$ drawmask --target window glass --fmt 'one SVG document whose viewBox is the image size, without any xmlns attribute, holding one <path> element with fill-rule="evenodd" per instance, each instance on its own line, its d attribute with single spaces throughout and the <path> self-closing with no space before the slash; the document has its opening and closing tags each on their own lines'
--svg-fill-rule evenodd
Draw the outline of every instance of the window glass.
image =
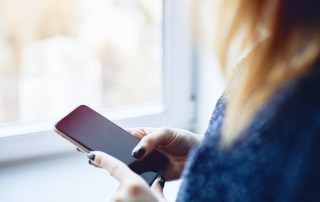
<svg viewBox="0 0 320 202">
<path fill-rule="evenodd" d="M 161 102 L 162 98 L 162 0 L 20 0 L 0 0 L 0 123 L 27 122 L 50 119 L 60 116 L 80 104 L 85 104 L 98 108 Z"/>
</svg>

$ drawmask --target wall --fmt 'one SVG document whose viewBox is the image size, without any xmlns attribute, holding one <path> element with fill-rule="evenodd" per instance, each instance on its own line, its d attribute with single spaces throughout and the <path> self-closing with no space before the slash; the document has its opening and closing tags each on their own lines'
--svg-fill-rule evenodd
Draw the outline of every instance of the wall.
<svg viewBox="0 0 320 202">
<path fill-rule="evenodd" d="M 202 134 L 206 131 L 212 112 L 214 109 L 217 100 L 221 95 L 225 87 L 225 81 L 223 76 L 219 68 L 219 65 L 216 58 L 214 56 L 213 52 L 209 49 L 201 46 L 198 50 L 196 68 L 197 68 L 196 87 L 196 95 L 197 99 L 196 110 L 196 131 L 198 134 Z"/>
</svg>

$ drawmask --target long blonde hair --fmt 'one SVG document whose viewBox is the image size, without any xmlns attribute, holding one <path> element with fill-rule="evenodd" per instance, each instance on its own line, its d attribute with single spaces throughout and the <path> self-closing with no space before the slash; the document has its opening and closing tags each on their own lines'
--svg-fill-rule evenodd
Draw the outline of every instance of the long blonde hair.
<svg viewBox="0 0 320 202">
<path fill-rule="evenodd" d="M 241 36 L 242 46 L 244 48 L 252 46 L 256 46 L 246 59 L 245 68 L 243 75 L 238 85 L 232 90 L 232 94 L 228 99 L 225 120 L 222 132 L 222 143 L 226 146 L 231 145 L 240 135 L 242 131 L 246 128 L 257 112 L 270 98 L 280 87 L 291 81 L 298 79 L 310 71 L 314 62 L 320 57 L 320 4 L 318 0 L 278 0 L 274 1 L 266 0 L 224 0 L 220 14 L 222 25 L 220 26 L 218 41 L 217 52 L 224 70 L 228 59 L 229 50 L 235 38 Z"/>
</svg>

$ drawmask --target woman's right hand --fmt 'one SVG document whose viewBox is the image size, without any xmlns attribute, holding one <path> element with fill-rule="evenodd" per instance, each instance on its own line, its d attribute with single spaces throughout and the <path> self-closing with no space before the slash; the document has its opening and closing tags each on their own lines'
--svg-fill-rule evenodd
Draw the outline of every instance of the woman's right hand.
<svg viewBox="0 0 320 202">
<path fill-rule="evenodd" d="M 155 149 L 156 149 L 167 156 L 169 160 L 169 165 L 165 168 L 161 174 L 166 180 L 171 180 L 178 179 L 181 174 L 188 156 L 189 151 L 200 142 L 203 136 L 197 135 L 187 130 L 165 127 L 160 128 L 137 128 L 127 129 L 128 132 L 141 140 L 138 144 L 133 150 L 132 155 L 137 158 L 143 158 Z"/>
</svg>

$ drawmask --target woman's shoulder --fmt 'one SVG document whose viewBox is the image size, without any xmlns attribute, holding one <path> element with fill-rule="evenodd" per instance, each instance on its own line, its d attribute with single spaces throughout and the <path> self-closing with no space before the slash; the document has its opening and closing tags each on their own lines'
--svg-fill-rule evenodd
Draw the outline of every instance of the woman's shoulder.
<svg viewBox="0 0 320 202">
<path fill-rule="evenodd" d="M 181 200 L 214 200 L 226 201 L 230 199 L 234 200 L 261 201 L 268 199 L 272 201 L 291 201 L 298 198 L 304 201 L 320 200 L 320 194 L 312 190 L 320 187 L 320 161 L 318 157 L 320 150 L 319 144 L 320 140 L 320 94 L 318 90 L 320 86 L 320 65 L 316 70 L 302 78 L 290 83 L 277 91 L 261 110 L 257 113 L 252 122 L 230 149 L 224 150 L 219 147 L 220 130 L 223 123 L 224 111 L 227 103 L 222 97 L 218 102 L 212 116 L 204 141 L 190 155 L 190 160 L 187 164 L 180 193 Z"/>
<path fill-rule="evenodd" d="M 294 81 L 292 81 L 276 91 L 274 95 L 257 114 L 255 119 L 253 119 L 253 122 L 258 121 L 262 119 L 266 119 L 265 121 L 276 126 L 278 125 L 281 126 L 284 124 L 292 122 L 296 122 L 296 125 L 303 127 L 303 123 L 312 125 L 318 122 L 320 118 L 320 95 L 319 91 L 320 87 L 320 62 L 318 62 L 310 72 L 306 74 L 302 77 Z"/>
<path fill-rule="evenodd" d="M 320 93 L 318 92 L 320 88 L 320 63 L 316 63 L 318 65 L 314 67 L 312 71 L 299 79 L 292 81 L 276 91 L 274 95 L 256 114 L 247 128 L 247 129 L 243 131 L 245 139 L 258 139 L 264 141 L 270 141 L 270 138 L 274 139 L 276 143 L 281 144 L 288 141 L 303 139 L 304 140 L 318 138 L 320 130 Z"/>
</svg>

